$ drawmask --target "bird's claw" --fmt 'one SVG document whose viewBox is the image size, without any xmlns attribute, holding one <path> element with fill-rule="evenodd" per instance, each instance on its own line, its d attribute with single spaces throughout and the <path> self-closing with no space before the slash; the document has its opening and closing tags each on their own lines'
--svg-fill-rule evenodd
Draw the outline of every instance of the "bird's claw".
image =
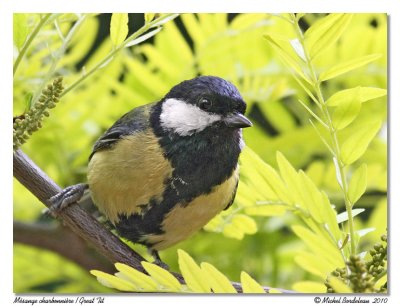
<svg viewBox="0 0 400 306">
<path fill-rule="evenodd" d="M 88 187 L 88 185 L 86 184 L 81 183 L 81 184 L 74 185 L 67 187 L 60 192 L 49 199 L 51 205 L 48 212 L 53 215 L 58 214 L 56 213 L 75 203 L 81 199 L 84 194 L 85 191 Z"/>
<path fill-rule="evenodd" d="M 170 269 L 168 265 L 162 261 L 160 260 L 155 260 L 153 263 L 162 268 L 165 270 L 169 271 Z"/>
<path fill-rule="evenodd" d="M 161 260 L 160 255 L 159 257 L 158 251 L 150 249 L 148 249 L 148 250 L 150 254 L 153 258 L 154 260 L 153 264 L 155 264 L 164 269 L 168 271 L 169 271 L 169 266 Z"/>
</svg>

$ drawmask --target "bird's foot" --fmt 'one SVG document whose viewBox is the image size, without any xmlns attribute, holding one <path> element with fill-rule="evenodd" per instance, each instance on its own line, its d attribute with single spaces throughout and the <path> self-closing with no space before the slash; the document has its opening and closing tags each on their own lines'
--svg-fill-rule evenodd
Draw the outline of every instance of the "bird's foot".
<svg viewBox="0 0 400 306">
<path fill-rule="evenodd" d="M 49 199 L 51 203 L 48 213 L 55 215 L 60 211 L 73 204 L 80 200 L 84 194 L 85 190 L 88 189 L 88 184 L 81 183 L 79 184 L 73 185 L 65 188 L 59 193 Z"/>
<path fill-rule="evenodd" d="M 149 248 L 149 252 L 152 257 L 153 257 L 154 261 L 153 263 L 166 270 L 169 271 L 169 266 L 161 260 L 160 256 L 159 255 L 158 251 L 150 249 Z"/>
</svg>

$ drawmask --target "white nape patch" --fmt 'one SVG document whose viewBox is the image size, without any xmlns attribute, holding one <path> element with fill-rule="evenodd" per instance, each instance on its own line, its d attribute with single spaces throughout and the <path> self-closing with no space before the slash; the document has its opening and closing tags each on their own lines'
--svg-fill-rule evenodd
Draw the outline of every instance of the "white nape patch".
<svg viewBox="0 0 400 306">
<path fill-rule="evenodd" d="M 171 130 L 176 133 L 182 136 L 188 136 L 192 134 L 203 130 L 210 125 L 215 122 L 221 120 L 221 116 L 219 115 L 207 113 L 196 106 L 192 105 L 180 100 L 171 98 L 165 101 L 162 106 L 162 110 L 160 116 L 160 121 L 161 125 L 164 130 Z"/>
</svg>

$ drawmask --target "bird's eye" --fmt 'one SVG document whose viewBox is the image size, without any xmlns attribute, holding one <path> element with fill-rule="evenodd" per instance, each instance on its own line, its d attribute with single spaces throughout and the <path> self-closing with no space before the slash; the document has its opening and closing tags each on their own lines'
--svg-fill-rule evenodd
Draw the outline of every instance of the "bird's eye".
<svg viewBox="0 0 400 306">
<path fill-rule="evenodd" d="M 212 107 L 212 103 L 211 100 L 210 100 L 206 98 L 201 98 L 198 103 L 200 108 L 203 110 L 208 110 Z"/>
</svg>

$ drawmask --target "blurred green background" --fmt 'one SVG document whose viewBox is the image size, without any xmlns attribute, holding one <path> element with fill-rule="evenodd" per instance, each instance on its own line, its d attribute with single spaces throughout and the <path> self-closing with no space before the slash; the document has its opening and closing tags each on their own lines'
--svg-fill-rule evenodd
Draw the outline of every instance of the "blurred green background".
<svg viewBox="0 0 400 306">
<path fill-rule="evenodd" d="M 270 14 L 184 14 L 165 24 L 158 34 L 136 46 L 125 48 L 108 63 L 79 86 L 64 96 L 43 125 L 21 149 L 58 184 L 63 187 L 85 181 L 87 160 L 95 141 L 115 120 L 134 107 L 158 100 L 175 84 L 198 75 L 216 75 L 233 82 L 238 88 L 248 105 L 247 113 L 255 126 L 244 130 L 246 144 L 272 167 L 276 167 L 276 152 L 281 151 L 296 169 L 303 169 L 320 189 L 326 192 L 339 213 L 345 210 L 330 154 L 309 123 L 310 115 L 296 100 L 310 101 L 276 53 L 262 36 L 268 34 L 294 36 L 294 29 L 283 19 Z M 238 281 L 240 270 L 246 271 L 262 284 L 289 289 L 298 281 L 317 280 L 316 276 L 301 268 L 294 258 L 308 247 L 290 230 L 290 226 L 301 222 L 294 214 L 286 213 L 279 216 L 255 216 L 256 230 L 236 234 L 211 227 L 200 232 L 190 239 L 162 252 L 161 256 L 173 271 L 177 271 L 176 250 L 181 247 L 197 260 L 211 262 L 233 281 Z M 55 75 L 62 75 L 66 88 L 108 54 L 113 49 L 109 36 L 111 14 L 55 14 L 36 36 L 14 75 L 14 116 L 21 115 L 37 97 L 42 85 L 50 82 Z M 322 69 L 346 60 L 374 53 L 382 54 L 380 60 L 322 84 L 327 96 L 343 89 L 361 85 L 386 88 L 387 76 L 387 16 L 383 14 L 356 14 L 338 42 L 316 60 L 316 65 Z M 14 241 L 14 292 L 55 292 L 59 293 L 102 292 L 111 291 L 98 283 L 95 278 L 79 265 L 55 253 Z M 386 126 L 387 106 L 385 98 L 381 98 L 363 104 L 359 117 L 381 119 L 383 127 L 359 162 L 368 164 L 368 180 L 367 191 L 357 205 L 367 210 L 355 219 L 356 228 L 376 228 L 361 239 L 360 250 L 372 246 L 386 230 L 387 150 Z M 14 185 L 14 220 L 33 225 L 52 225 L 56 221 L 42 215 L 44 206 L 15 180 Z M 20 49 L 16 37 L 28 35 L 39 21 L 39 14 L 14 14 L 14 46 L 16 57 Z M 129 14 L 129 35 L 144 25 L 144 14 Z M 307 14 L 300 20 L 303 31 L 322 18 L 325 14 Z M 356 119 L 339 137 L 345 138 L 358 130 L 360 126 Z M 144 248 L 136 244 L 135 249 L 147 256 Z M 234 215 L 237 202 L 229 213 Z M 78 24 L 71 37 L 67 35 Z"/>
</svg>

